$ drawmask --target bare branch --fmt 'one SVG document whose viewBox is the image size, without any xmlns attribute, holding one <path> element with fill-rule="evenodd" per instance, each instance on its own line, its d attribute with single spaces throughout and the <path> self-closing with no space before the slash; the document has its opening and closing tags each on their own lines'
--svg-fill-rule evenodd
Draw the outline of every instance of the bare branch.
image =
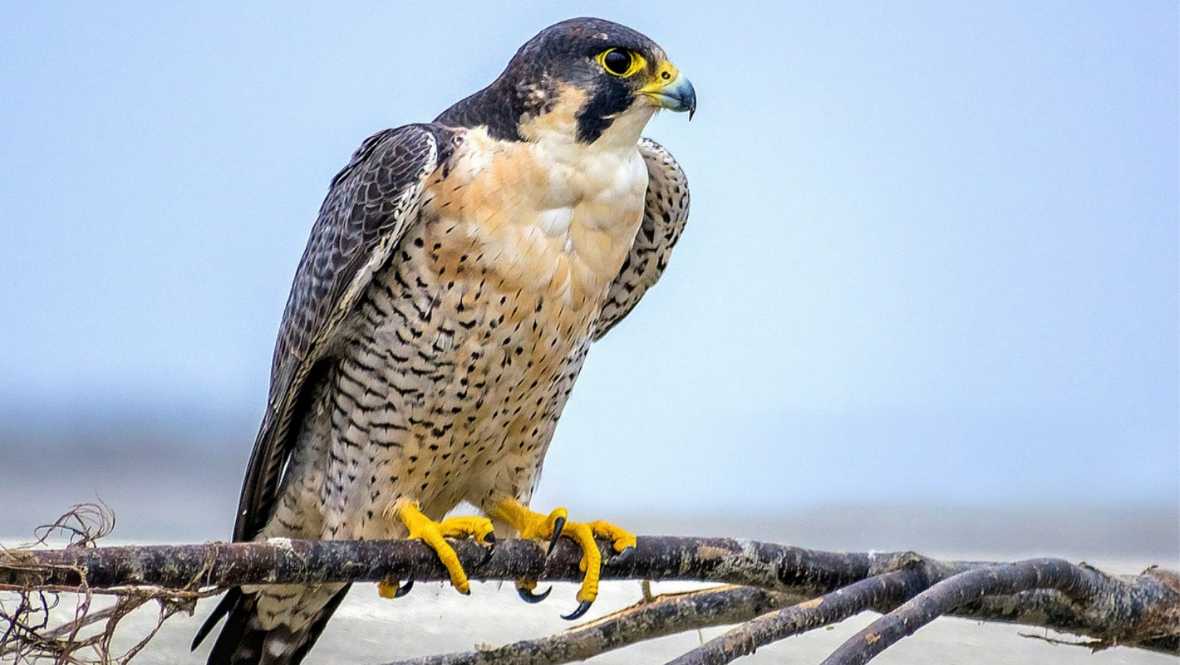
<svg viewBox="0 0 1180 665">
<path fill-rule="evenodd" d="M 943 613 L 983 620 L 1026 624 L 1099 639 L 1102 645 L 1118 644 L 1174 653 L 1180 650 L 1180 582 L 1175 574 L 1154 568 L 1139 576 L 1117 577 L 1057 561 L 1036 563 L 1040 578 L 1021 567 L 979 562 L 939 562 L 911 553 L 832 553 L 774 544 L 714 538 L 643 537 L 631 558 L 606 562 L 602 579 L 687 580 L 721 582 L 759 588 L 713 590 L 654 600 L 565 634 L 486 651 L 409 661 L 418 665 L 497 662 L 523 664 L 568 662 L 645 639 L 705 626 L 760 617 L 677 661 L 685 663 L 725 663 L 763 644 L 868 610 L 888 612 L 925 589 L 939 604 L 918 617 L 922 621 Z M 428 581 L 446 580 L 448 575 L 430 548 L 417 541 L 273 541 L 269 542 L 167 546 L 0 551 L 0 585 L 25 591 L 75 586 L 91 593 L 123 587 L 125 592 L 168 594 L 177 602 L 207 592 L 202 589 L 250 584 L 306 584 L 393 579 Z M 580 580 L 580 550 L 563 540 L 549 558 L 534 541 L 503 540 L 489 559 L 481 546 L 467 541 L 453 543 L 460 560 L 472 580 Z M 894 624 L 914 620 L 907 615 L 885 617 L 878 633 L 897 630 Z M 773 612 L 791 600 L 778 594 L 820 599 Z"/>
<path fill-rule="evenodd" d="M 720 665 L 753 653 L 757 648 L 781 639 L 839 622 L 863 611 L 912 596 L 925 586 L 925 576 L 921 570 L 912 569 L 885 573 L 865 579 L 815 599 L 806 601 L 752 620 L 671 661 L 668 665 Z"/>
<path fill-rule="evenodd" d="M 1178 633 L 1176 608 L 1157 619 L 1171 619 L 1171 624 L 1149 621 L 1144 623 L 1142 614 L 1127 623 L 1128 616 L 1104 611 L 1101 606 L 1109 605 L 1113 578 L 1091 568 L 1078 566 L 1060 559 L 1035 559 L 1020 562 L 990 565 L 954 575 L 939 582 L 873 623 L 848 640 L 824 661 L 822 665 L 862 665 L 901 639 L 915 632 L 938 617 L 985 597 L 1048 589 L 1061 592 L 1081 615 L 1102 612 L 1109 634 L 1122 632 L 1123 641 L 1138 633 L 1138 638 L 1158 638 Z M 1118 642 L 1118 638 L 1105 638 L 1112 644 Z"/>
<path fill-rule="evenodd" d="M 0 584 L 24 586 L 77 585 L 84 580 L 93 588 L 134 585 L 150 585 L 179 588 L 267 583 L 284 584 L 380 581 L 387 578 L 423 581 L 443 581 L 450 578 L 432 550 L 419 541 L 300 541 L 277 539 L 259 543 L 218 543 L 171 546 L 138 546 L 53 550 L 11 550 L 0 555 Z M 892 554 L 832 553 L 774 544 L 721 538 L 643 537 L 633 555 L 624 561 L 606 561 L 602 579 L 647 579 L 711 581 L 816 595 L 866 577 L 878 562 L 889 559 Z M 472 580 L 510 580 L 518 578 L 561 581 L 581 581 L 580 548 L 564 539 L 548 558 L 543 548 L 531 541 L 509 540 L 501 542 L 489 559 L 485 549 L 467 540 L 454 543 L 457 556 Z"/>
<path fill-rule="evenodd" d="M 784 606 L 800 598 L 795 595 L 771 592 L 751 587 L 727 586 L 689 592 L 663 595 L 647 600 L 571 630 L 541 639 L 521 641 L 501 647 L 426 657 L 390 663 L 385 665 L 553 665 L 583 660 L 642 641 L 699 629 L 742 622 L 774 608 Z"/>
</svg>

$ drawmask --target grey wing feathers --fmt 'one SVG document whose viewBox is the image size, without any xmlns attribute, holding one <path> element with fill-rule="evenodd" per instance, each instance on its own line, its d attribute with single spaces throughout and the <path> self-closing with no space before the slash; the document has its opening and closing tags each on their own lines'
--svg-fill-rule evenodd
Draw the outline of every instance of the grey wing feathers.
<svg viewBox="0 0 1180 665">
<path fill-rule="evenodd" d="M 363 289 L 386 262 L 408 226 L 417 218 L 421 194 L 428 177 L 445 161 L 453 149 L 451 132 L 437 125 L 410 125 L 381 132 L 366 140 L 332 182 L 315 223 L 295 277 L 283 317 L 272 364 L 271 387 L 266 411 L 250 460 L 240 502 L 234 540 L 251 540 L 268 520 L 284 467 L 290 455 L 300 396 L 317 362 L 328 354 L 339 335 L 340 323 L 355 305 Z"/>
<path fill-rule="evenodd" d="M 619 274 L 611 286 L 604 306 L 595 327 L 594 340 L 599 340 L 634 308 L 648 289 L 655 285 L 666 267 L 672 251 L 686 224 L 689 212 L 689 192 L 685 174 L 668 151 L 654 141 L 643 137 L 638 146 L 647 167 L 649 178 L 642 223 L 629 254 Z"/>
</svg>

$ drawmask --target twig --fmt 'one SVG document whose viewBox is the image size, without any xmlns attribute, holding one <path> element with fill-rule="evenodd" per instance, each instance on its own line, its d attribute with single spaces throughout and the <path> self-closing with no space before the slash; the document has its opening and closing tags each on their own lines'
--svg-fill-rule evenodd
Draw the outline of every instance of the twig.
<svg viewBox="0 0 1180 665">
<path fill-rule="evenodd" d="M 136 655 L 157 633 L 165 621 L 178 611 L 191 612 L 197 599 L 215 593 L 196 591 L 196 577 L 185 588 L 176 590 L 153 587 L 92 588 L 83 569 L 67 562 L 54 571 L 59 575 L 72 574 L 80 580 L 77 585 L 0 585 L 0 591 L 12 592 L 17 602 L 16 610 L 8 612 L 0 602 L 0 620 L 8 625 L 0 639 L 0 656 L 12 656 L 14 662 L 30 661 L 50 658 L 56 663 L 82 664 L 90 662 L 123 665 Z M 114 529 L 115 517 L 106 505 L 101 503 L 76 505 L 53 523 L 36 527 L 37 540 L 24 548 L 44 545 L 53 535 L 66 535 L 69 541 L 67 552 L 93 547 Z M 159 602 L 159 619 L 151 632 L 120 657 L 111 652 L 111 643 L 119 622 L 130 613 L 152 600 Z M 37 577 L 43 574 L 46 567 L 28 556 L 28 549 L 7 549 L 0 546 L 0 559 L 14 570 Z M 81 596 L 74 608 L 72 620 L 54 628 L 48 628 L 50 611 L 57 607 L 63 592 Z M 111 607 L 91 612 L 91 606 L 96 594 L 114 595 L 116 601 Z M 86 637 L 81 637 L 82 628 L 100 623 L 100 630 Z M 94 651 L 94 658 L 86 658 L 79 654 L 88 649 Z"/>
<path fill-rule="evenodd" d="M 753 653 L 759 647 L 784 638 L 842 621 L 849 617 L 877 606 L 912 596 L 926 585 L 926 576 L 919 568 L 885 573 L 858 582 L 820 597 L 754 619 L 669 662 L 668 665 L 721 665 Z"/>
<path fill-rule="evenodd" d="M 520 641 L 503 647 L 432 656 L 390 663 L 385 665 L 552 665 L 583 660 L 642 641 L 693 630 L 742 622 L 774 608 L 785 606 L 798 599 L 797 595 L 770 592 L 752 587 L 728 586 L 676 594 L 666 594 L 647 600 L 577 628 L 541 639 Z"/>
</svg>

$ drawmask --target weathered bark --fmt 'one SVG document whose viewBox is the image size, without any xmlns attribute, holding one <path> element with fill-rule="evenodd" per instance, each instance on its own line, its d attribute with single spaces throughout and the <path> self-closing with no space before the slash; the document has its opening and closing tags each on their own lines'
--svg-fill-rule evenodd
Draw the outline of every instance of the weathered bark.
<svg viewBox="0 0 1180 665">
<path fill-rule="evenodd" d="M 1180 576 L 1155 568 L 1138 576 L 1118 577 L 1059 561 L 1031 565 L 1043 574 L 1052 571 L 1052 583 L 1010 584 L 1006 565 L 978 562 L 939 562 L 911 553 L 833 553 L 767 543 L 711 538 L 642 537 L 632 557 L 606 563 L 602 579 L 697 580 L 757 587 L 778 595 L 759 595 L 748 590 L 713 590 L 681 599 L 636 606 L 624 614 L 548 640 L 571 660 L 660 635 L 730 621 L 746 621 L 756 614 L 776 610 L 734 630 L 725 649 L 711 643 L 685 656 L 680 663 L 726 663 L 756 646 L 865 610 L 887 612 L 929 588 L 929 598 L 946 598 L 930 616 L 943 614 L 1041 627 L 1096 638 L 1095 646 L 1125 645 L 1172 653 L 1180 652 Z M 246 584 L 401 580 L 438 581 L 448 577 L 429 547 L 415 541 L 277 541 L 257 543 L 0 551 L 0 589 L 21 590 L 86 586 L 90 589 L 144 585 L 190 590 Z M 563 540 L 549 558 L 535 542 L 512 540 L 502 542 L 488 559 L 485 549 L 471 542 L 455 542 L 455 550 L 472 580 L 580 580 L 578 549 Z M 539 664 L 569 661 L 531 657 L 535 644 L 519 643 L 494 662 Z M 450 660 L 422 660 L 413 662 L 447 664 L 492 662 L 455 656 Z M 881 629 L 912 620 L 905 614 L 882 617 Z M 779 610 L 802 597 L 813 598 L 830 596 Z M 670 622 L 665 630 L 653 627 L 661 617 Z M 685 615 L 704 611 L 697 619 Z"/>
<path fill-rule="evenodd" d="M 278 539 L 262 543 L 218 543 L 172 546 L 134 546 L 10 552 L 0 562 L 0 585 L 78 585 L 84 577 L 91 589 L 125 585 L 152 585 L 176 588 L 196 586 L 233 586 L 250 583 L 316 583 L 385 580 L 446 581 L 449 577 L 431 549 L 418 541 L 299 541 Z M 641 537 L 636 551 L 624 561 L 607 560 L 602 579 L 702 580 L 816 594 L 863 578 L 893 554 L 831 553 L 781 545 L 721 538 Z M 510 539 L 499 544 L 489 559 L 485 549 L 470 541 L 454 542 L 456 552 L 471 580 L 507 580 L 519 578 L 578 582 L 583 575 L 577 566 L 582 552 L 572 543 L 562 540 L 549 558 L 537 543 Z"/>
<path fill-rule="evenodd" d="M 889 572 L 864 579 L 813 600 L 808 600 L 752 620 L 701 646 L 672 661 L 667 665 L 719 665 L 753 653 L 757 648 L 784 638 L 836 623 L 871 608 L 888 605 L 912 596 L 924 587 L 927 581 L 919 568 Z"/>
<path fill-rule="evenodd" d="M 519 641 L 502 647 L 425 657 L 385 664 L 388 665 L 554 665 L 579 661 L 638 642 L 700 629 L 743 622 L 770 610 L 802 599 L 798 595 L 774 592 L 752 587 L 727 586 L 682 593 L 663 595 L 562 633 L 540 639 Z"/>
<path fill-rule="evenodd" d="M 874 622 L 844 643 L 822 665 L 862 665 L 901 639 L 912 634 L 938 617 L 950 613 L 982 598 L 1019 594 L 1042 590 L 1052 590 L 1061 594 L 1083 614 L 1101 614 L 1104 625 L 1109 629 L 1121 626 L 1118 637 L 1102 639 L 1116 643 L 1126 643 L 1144 639 L 1151 640 L 1173 636 L 1172 646 L 1175 650 L 1174 637 L 1180 630 L 1180 617 L 1175 606 L 1169 610 L 1162 608 L 1152 616 L 1151 605 L 1141 606 L 1146 611 L 1133 618 L 1118 610 L 1116 606 L 1130 607 L 1138 604 L 1128 598 L 1115 598 L 1120 592 L 1132 594 L 1135 587 L 1124 587 L 1105 574 L 1091 568 L 1076 566 L 1060 559 L 1037 559 L 1012 563 L 991 565 L 963 572 L 938 582 Z M 1176 592 L 1173 575 L 1172 595 Z"/>
</svg>

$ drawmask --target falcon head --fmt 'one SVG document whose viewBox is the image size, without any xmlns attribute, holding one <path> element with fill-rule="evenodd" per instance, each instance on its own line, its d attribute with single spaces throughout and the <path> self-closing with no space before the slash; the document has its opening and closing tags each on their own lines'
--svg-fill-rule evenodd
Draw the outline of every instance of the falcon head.
<svg viewBox="0 0 1180 665">
<path fill-rule="evenodd" d="M 597 18 L 575 18 L 550 26 L 523 45 L 494 83 L 443 112 L 436 121 L 451 126 L 471 127 L 486 126 L 491 137 L 503 140 L 536 141 L 544 139 L 571 140 L 586 144 L 617 141 L 634 145 L 649 117 L 661 109 L 694 114 L 697 99 L 692 84 L 673 66 L 662 49 L 648 37 L 625 26 Z"/>
</svg>

